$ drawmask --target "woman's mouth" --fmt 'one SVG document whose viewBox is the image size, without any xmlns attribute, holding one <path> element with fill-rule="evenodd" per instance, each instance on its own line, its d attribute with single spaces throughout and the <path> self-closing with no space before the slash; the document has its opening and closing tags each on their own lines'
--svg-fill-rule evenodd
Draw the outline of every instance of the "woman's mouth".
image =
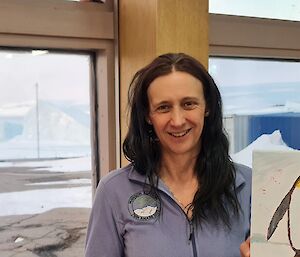
<svg viewBox="0 0 300 257">
<path fill-rule="evenodd" d="M 183 131 L 177 132 L 168 132 L 168 134 L 172 136 L 177 138 L 182 137 L 189 133 L 191 130 L 191 128 Z"/>
</svg>

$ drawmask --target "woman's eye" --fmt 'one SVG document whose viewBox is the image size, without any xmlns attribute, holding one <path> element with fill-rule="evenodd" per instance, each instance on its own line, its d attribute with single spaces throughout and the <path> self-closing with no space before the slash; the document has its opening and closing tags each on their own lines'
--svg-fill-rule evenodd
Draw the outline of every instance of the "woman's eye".
<svg viewBox="0 0 300 257">
<path fill-rule="evenodd" d="M 162 105 L 158 107 L 157 110 L 159 112 L 168 112 L 170 108 L 168 105 Z"/>
<path fill-rule="evenodd" d="M 190 109 L 194 109 L 197 105 L 197 103 L 195 102 L 185 102 L 184 104 L 184 108 L 190 110 Z"/>
</svg>

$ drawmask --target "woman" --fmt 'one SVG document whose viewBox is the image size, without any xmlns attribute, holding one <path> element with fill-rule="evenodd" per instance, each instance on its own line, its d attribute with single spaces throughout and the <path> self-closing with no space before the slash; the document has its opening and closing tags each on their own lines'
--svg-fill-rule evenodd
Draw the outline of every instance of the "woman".
<svg viewBox="0 0 300 257">
<path fill-rule="evenodd" d="M 123 145 L 123 151 L 126 157 L 131 163 L 126 167 L 112 172 L 102 179 L 98 187 L 88 227 L 86 247 L 86 257 L 226 257 L 249 256 L 246 242 L 242 243 L 249 235 L 251 176 L 250 170 L 244 166 L 233 164 L 228 154 L 228 141 L 224 132 L 222 122 L 222 106 L 220 94 L 213 80 L 202 65 L 196 59 L 184 54 L 166 54 L 160 56 L 135 74 L 129 90 L 130 116 L 129 130 Z"/>
</svg>

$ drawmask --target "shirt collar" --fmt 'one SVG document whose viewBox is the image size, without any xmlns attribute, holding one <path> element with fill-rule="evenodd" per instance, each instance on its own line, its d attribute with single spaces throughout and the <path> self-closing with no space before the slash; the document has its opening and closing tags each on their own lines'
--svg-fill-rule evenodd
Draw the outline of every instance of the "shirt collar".
<svg viewBox="0 0 300 257">
<path fill-rule="evenodd" d="M 241 172 L 238 172 L 238 168 L 236 167 L 235 166 L 236 170 L 236 174 L 235 183 L 235 187 L 236 189 L 243 185 L 243 183 L 244 185 L 246 181 L 245 178 Z"/>
<path fill-rule="evenodd" d="M 128 176 L 129 180 L 144 184 L 145 183 L 149 185 L 150 184 L 149 179 L 149 178 L 144 175 L 142 175 L 135 170 L 133 165 L 132 164 L 128 165 L 131 166 L 129 170 L 129 172 Z M 164 192 L 172 197 L 172 194 L 168 188 L 163 182 L 160 178 L 158 181 L 158 189 Z"/>
<path fill-rule="evenodd" d="M 149 181 L 148 178 L 147 178 L 143 175 L 142 175 L 135 170 L 133 165 L 131 164 L 128 165 L 129 170 L 128 179 L 134 181 L 144 183 L 146 182 L 148 185 Z"/>
</svg>

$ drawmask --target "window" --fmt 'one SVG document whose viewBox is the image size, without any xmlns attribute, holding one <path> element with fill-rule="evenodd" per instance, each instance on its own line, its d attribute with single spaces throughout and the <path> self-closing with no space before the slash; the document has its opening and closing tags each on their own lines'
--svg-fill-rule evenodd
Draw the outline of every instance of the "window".
<svg viewBox="0 0 300 257">
<path fill-rule="evenodd" d="M 42 73 L 38 74 L 30 73 L 30 84 L 25 76 L 21 82 L 23 86 L 14 92 L 24 99 L 18 98 L 12 107 L 4 103 L 2 114 L 10 112 L 15 119 L 0 128 L 1 144 L 22 138 L 32 139 L 31 156 L 27 155 L 26 163 L 8 157 L 8 152 L 1 152 L 0 165 L 1 172 L 0 205 L 5 207 L 12 206 L 13 202 L 24 202 L 15 209 L 3 208 L 1 219 L 3 225 L 0 233 L 3 239 L 0 243 L 1 253 L 6 256 L 14 254 L 33 254 L 41 256 L 71 255 L 75 257 L 84 256 L 84 242 L 89 213 L 92 200 L 92 194 L 101 176 L 116 167 L 116 120 L 115 115 L 114 44 L 114 10 L 113 1 L 105 1 L 105 3 L 76 3 L 60 0 L 28 0 L 25 5 L 22 0 L 0 1 L 0 47 L 14 51 L 6 54 L 5 60 L 6 64 L 21 57 L 15 50 L 20 49 L 32 57 L 32 52 L 25 49 L 46 49 L 50 54 L 39 54 L 31 59 L 31 63 L 22 67 L 28 71 L 35 61 L 60 57 L 73 59 L 70 64 L 61 67 L 61 59 L 57 65 L 60 69 L 53 74 Z M 65 95 L 62 87 L 51 90 L 44 94 L 44 76 L 51 78 L 54 84 L 57 73 L 68 73 L 73 63 L 76 67 L 76 57 L 84 59 L 83 73 L 71 69 L 71 78 L 85 73 L 89 92 L 81 91 L 82 98 L 91 100 L 89 111 L 82 105 L 75 109 L 80 114 L 75 123 L 73 105 L 69 103 L 49 105 L 50 96 L 60 97 Z M 44 123 L 52 120 L 67 122 L 72 125 L 62 133 L 56 134 L 53 143 L 55 150 L 42 142 L 49 131 L 40 131 Z M 64 149 L 58 146 L 63 134 L 67 135 L 71 130 L 80 131 L 78 138 L 68 137 L 68 147 Z M 90 117 L 91 143 L 81 144 L 87 140 L 85 127 L 88 123 L 86 113 Z M 16 108 L 27 96 L 32 104 L 25 108 Z M 30 125 L 21 122 L 21 117 L 29 117 L 29 107 L 32 112 Z M 46 118 L 43 114 L 45 109 L 56 114 Z M 70 97 L 76 97 L 77 90 L 68 90 Z M 12 114 L 16 111 L 20 114 L 22 109 L 24 113 L 17 118 Z M 74 145 L 78 140 L 82 146 L 79 151 Z M 43 163 L 32 159 L 38 157 L 38 151 Z M 78 76 L 76 81 L 69 81 L 73 86 L 79 81 Z M 12 81 L 20 79 L 16 75 L 11 77 Z M 29 95 L 23 92 L 24 87 L 30 91 Z M 16 215 L 7 217 L 14 210 Z M 64 205 L 67 208 L 56 208 Z M 15 63 L 15 71 L 19 68 Z M 38 133 L 40 143 L 38 148 Z M 89 144 L 91 148 L 85 148 Z"/>
<path fill-rule="evenodd" d="M 90 140 L 90 89 L 91 59 L 88 54 L 57 53 L 45 51 L 22 51 L 2 50 L 0 54 L 0 88 L 1 92 L 0 101 L 0 160 L 15 160 L 76 157 L 90 156 L 91 152 Z"/>
<path fill-rule="evenodd" d="M 95 85 L 91 85 L 92 63 L 91 55 L 86 53 L 80 53 L 9 49 L 0 51 L 0 121 L 0 202 L 2 207 L 0 211 L 0 217 L 17 215 L 13 217 L 24 219 L 25 215 L 35 215 L 52 211 L 53 217 L 48 222 L 53 226 L 56 222 L 54 218 L 60 211 L 82 217 L 86 226 L 88 213 L 92 204 L 91 163 L 91 118 L 90 93 Z M 18 249 L 18 245 L 25 244 L 24 253 L 26 249 L 30 237 L 39 237 L 37 230 L 31 232 L 22 227 L 22 232 L 18 231 L 11 240 L 19 240 L 11 243 Z M 60 229 L 51 228 L 58 242 L 53 251 L 68 247 L 60 236 Z M 35 243 L 30 248 L 33 253 L 50 253 L 48 248 L 49 240 L 45 239 L 44 250 Z M 9 226 L 5 229 L 6 234 L 14 228 Z M 78 252 L 79 256 L 83 255 L 83 246 Z M 67 230 L 64 237 L 68 237 Z M 75 210 L 71 208 L 81 208 Z"/>
<path fill-rule="evenodd" d="M 298 71 L 300 70 L 300 62 L 279 60 L 272 60 L 241 58 L 229 58 L 211 57 L 209 61 L 209 68 L 210 72 L 218 84 L 223 99 L 225 123 L 231 143 L 231 151 L 234 153 L 241 150 L 251 143 L 263 134 L 272 134 L 274 131 L 279 130 L 283 140 L 288 146 L 296 149 L 300 149 L 300 141 L 297 130 L 300 131 L 300 76 Z"/>
<path fill-rule="evenodd" d="M 274 63 L 279 62 L 284 66 L 289 64 L 293 67 L 297 67 L 300 56 L 300 35 L 299 31 L 300 27 L 300 22 L 283 20 L 267 19 L 218 14 L 210 13 L 210 19 L 209 40 L 210 54 L 211 58 L 222 58 L 233 66 L 228 66 L 232 83 L 234 78 L 239 77 L 234 68 L 237 63 L 242 64 L 248 61 L 261 61 L 274 60 L 273 64 L 269 63 L 272 68 Z M 294 140 L 287 140 L 286 135 L 282 136 L 281 131 L 277 130 L 272 134 L 260 136 L 259 138 L 249 145 L 258 135 L 259 134 L 251 134 L 254 130 L 247 131 L 248 126 L 246 121 L 249 118 L 242 119 L 242 113 L 234 114 L 232 118 L 226 117 L 225 123 L 229 136 L 230 142 L 230 152 L 234 161 L 243 163 L 249 166 L 252 166 L 252 150 L 255 149 L 288 149 L 283 140 L 294 148 L 296 145 L 289 143 Z M 220 88 L 228 80 L 220 81 L 216 75 L 222 69 L 224 72 L 226 67 L 219 67 L 212 65 L 213 61 L 211 61 L 210 70 L 217 81 Z M 256 121 L 260 120 L 262 123 L 267 121 L 267 117 L 261 118 L 256 116 Z M 295 117 L 281 117 L 285 119 L 295 120 Z M 279 117 L 269 117 L 269 119 L 275 119 L 279 122 Z M 250 76 L 246 73 L 244 81 Z M 233 126 L 240 126 L 238 130 Z M 283 126 L 282 119 L 279 124 Z M 253 111 L 256 106 L 252 105 Z M 264 77 L 263 83 L 267 80 Z M 249 103 L 249 98 L 245 102 Z M 225 109 L 229 110 L 228 105 Z M 241 94 L 242 87 L 239 92 Z M 233 118 L 236 118 L 234 123 Z"/>
</svg>

